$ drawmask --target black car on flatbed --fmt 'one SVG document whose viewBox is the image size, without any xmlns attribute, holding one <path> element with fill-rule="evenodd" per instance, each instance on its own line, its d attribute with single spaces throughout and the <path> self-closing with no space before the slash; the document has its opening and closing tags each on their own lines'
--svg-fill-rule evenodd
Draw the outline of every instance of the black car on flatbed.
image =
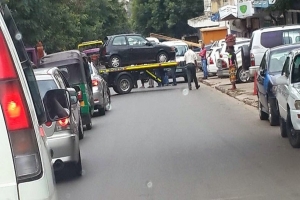
<svg viewBox="0 0 300 200">
<path fill-rule="evenodd" d="M 142 36 L 138 34 L 122 34 L 120 35 L 114 35 L 105 37 L 104 41 L 104 45 L 100 49 L 100 57 L 99 59 L 102 65 L 104 65 L 108 68 L 114 68 L 131 65 L 142 64 L 155 63 L 159 63 L 166 62 L 170 60 L 175 60 L 175 48 L 164 45 L 154 44 L 149 41 Z"/>
</svg>

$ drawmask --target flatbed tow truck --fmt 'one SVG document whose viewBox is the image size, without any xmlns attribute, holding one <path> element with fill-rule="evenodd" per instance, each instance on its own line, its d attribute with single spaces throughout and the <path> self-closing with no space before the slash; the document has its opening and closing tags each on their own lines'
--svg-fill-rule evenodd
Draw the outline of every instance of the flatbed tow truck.
<svg viewBox="0 0 300 200">
<path fill-rule="evenodd" d="M 160 78 L 156 76 L 153 70 L 157 69 L 162 68 L 165 70 L 168 68 L 177 67 L 178 63 L 174 61 L 168 61 L 170 62 L 159 63 L 145 64 L 126 66 L 114 68 L 102 69 L 99 70 L 100 75 L 105 79 L 108 84 L 108 86 L 113 88 L 116 93 L 121 94 L 129 94 L 137 81 L 138 80 L 147 78 L 151 78 L 157 82 L 163 82 Z"/>
</svg>

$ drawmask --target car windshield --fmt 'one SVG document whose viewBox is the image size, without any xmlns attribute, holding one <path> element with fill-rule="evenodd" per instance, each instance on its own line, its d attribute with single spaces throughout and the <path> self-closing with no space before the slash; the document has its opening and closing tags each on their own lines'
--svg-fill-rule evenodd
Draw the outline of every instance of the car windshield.
<svg viewBox="0 0 300 200">
<path fill-rule="evenodd" d="M 58 89 L 58 87 L 53 79 L 51 81 L 51 79 L 49 80 L 39 80 L 37 81 L 39 90 L 40 92 L 41 97 L 43 98 L 47 91 L 54 89 Z"/>
<path fill-rule="evenodd" d="M 83 74 L 81 72 L 80 68 L 80 64 L 76 63 L 77 64 L 73 64 L 61 66 L 58 67 L 63 74 L 70 85 L 75 85 L 79 84 L 83 82 Z"/>
<path fill-rule="evenodd" d="M 278 50 L 272 51 L 269 57 L 269 72 L 281 72 L 285 61 L 288 54 L 293 48 L 288 48 L 290 49 Z"/>
<path fill-rule="evenodd" d="M 184 56 L 185 53 L 188 49 L 189 48 L 185 45 L 175 45 L 176 50 L 177 48 L 176 55 L 177 56 Z"/>
</svg>

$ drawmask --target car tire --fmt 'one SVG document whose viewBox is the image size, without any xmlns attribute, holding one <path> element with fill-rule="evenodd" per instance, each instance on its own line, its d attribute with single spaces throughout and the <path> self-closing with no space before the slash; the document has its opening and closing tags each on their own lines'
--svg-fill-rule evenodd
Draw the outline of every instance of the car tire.
<svg viewBox="0 0 300 200">
<path fill-rule="evenodd" d="M 111 100 L 110 91 L 108 87 L 107 89 L 107 96 L 108 100 L 107 98 L 107 104 L 105 106 L 105 110 L 107 111 L 111 110 Z"/>
<path fill-rule="evenodd" d="M 249 70 L 250 64 L 251 64 L 250 61 L 250 47 L 247 45 L 243 45 L 241 48 L 242 64 L 243 69 L 245 70 Z"/>
<path fill-rule="evenodd" d="M 117 80 L 117 86 L 116 84 L 117 90 L 118 92 L 116 93 L 121 94 L 125 94 L 130 93 L 133 87 L 133 82 L 130 76 L 126 75 L 121 75 Z"/>
<path fill-rule="evenodd" d="M 81 116 L 79 122 L 79 128 L 78 126 L 79 132 L 79 138 L 81 141 L 84 137 L 84 132 L 82 122 Z"/>
<path fill-rule="evenodd" d="M 106 112 L 106 111 L 105 107 L 99 107 L 98 110 L 100 116 L 104 116 Z"/>
<path fill-rule="evenodd" d="M 166 52 L 162 51 L 158 53 L 157 58 L 157 63 L 159 63 L 168 62 L 169 58 L 168 59 L 168 54 Z"/>
<path fill-rule="evenodd" d="M 117 86 L 113 86 L 113 90 L 117 93 L 119 93 Z"/>
<path fill-rule="evenodd" d="M 122 65 L 121 58 L 117 55 L 112 55 L 109 60 L 109 68 L 114 68 L 121 67 Z"/>
<path fill-rule="evenodd" d="M 300 132 L 295 130 L 292 124 L 291 120 L 290 111 L 288 110 L 287 120 L 286 125 L 287 134 L 290 144 L 293 148 L 300 148 Z"/>
<path fill-rule="evenodd" d="M 237 81 L 240 83 L 245 83 L 249 82 L 250 78 L 250 74 L 245 70 L 244 71 L 243 67 L 239 67 L 237 71 L 237 76 L 236 74 L 237 78 Z"/>
<path fill-rule="evenodd" d="M 87 130 L 91 130 L 92 128 L 92 122 L 91 115 L 89 115 L 89 123 L 87 124 L 86 125 Z"/>
<path fill-rule="evenodd" d="M 286 123 L 282 117 L 281 116 L 279 121 L 280 125 L 280 129 L 281 135 L 282 138 L 286 138 L 287 136 L 287 134 Z"/>
<path fill-rule="evenodd" d="M 272 103 L 272 101 L 268 100 L 268 112 L 269 112 L 268 116 L 269 114 L 268 118 L 271 126 L 278 126 L 279 124 L 279 117 L 277 112 L 275 111 L 277 110 L 273 110 L 275 109 L 273 108 L 277 106 L 273 104 L 275 103 Z"/>
<path fill-rule="evenodd" d="M 262 105 L 258 97 L 258 108 L 259 116 L 260 120 L 268 120 L 269 115 L 262 110 Z"/>
<path fill-rule="evenodd" d="M 78 161 L 79 162 L 75 163 L 75 172 L 76 176 L 80 176 L 78 177 L 82 176 L 82 168 L 81 155 L 79 150 L 79 156 Z"/>
</svg>

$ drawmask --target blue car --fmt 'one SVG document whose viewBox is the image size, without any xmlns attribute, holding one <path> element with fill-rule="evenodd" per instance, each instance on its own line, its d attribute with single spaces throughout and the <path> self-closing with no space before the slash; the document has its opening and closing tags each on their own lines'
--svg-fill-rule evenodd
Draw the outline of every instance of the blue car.
<svg viewBox="0 0 300 200">
<path fill-rule="evenodd" d="M 278 106 L 276 98 L 276 86 L 275 81 L 276 77 L 281 75 L 284 63 L 288 54 L 291 50 L 300 48 L 300 43 L 295 43 L 297 44 L 293 44 L 278 46 L 267 50 L 264 55 L 261 62 L 257 78 L 258 103 L 259 116 L 261 120 L 269 120 L 271 126 L 275 126 L 279 125 L 279 115 Z"/>
</svg>

